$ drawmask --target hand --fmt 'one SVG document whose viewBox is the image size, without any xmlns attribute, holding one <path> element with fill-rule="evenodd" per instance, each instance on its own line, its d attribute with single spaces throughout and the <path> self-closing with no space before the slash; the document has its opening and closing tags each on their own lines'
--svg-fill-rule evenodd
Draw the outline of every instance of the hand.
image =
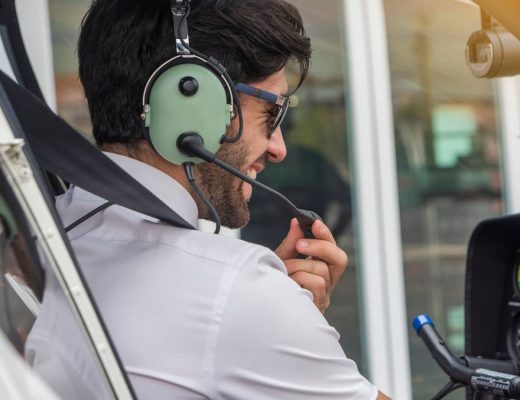
<svg viewBox="0 0 520 400">
<path fill-rule="evenodd" d="M 316 220 L 311 229 L 315 239 L 306 239 L 296 219 L 292 219 L 289 231 L 286 237 L 275 251 L 287 268 L 289 276 L 302 287 L 310 291 L 313 295 L 315 304 L 322 313 L 327 309 L 330 304 L 331 294 L 346 268 L 348 260 L 346 253 L 337 246 L 333 236 L 329 229 L 322 221 Z M 305 259 L 295 258 L 300 254 L 308 257 Z"/>
</svg>

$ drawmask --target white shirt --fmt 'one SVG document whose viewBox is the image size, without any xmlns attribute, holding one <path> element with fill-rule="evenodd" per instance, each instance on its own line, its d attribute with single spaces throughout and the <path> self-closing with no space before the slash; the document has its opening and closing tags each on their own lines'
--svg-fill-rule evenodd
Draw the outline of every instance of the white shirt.
<svg viewBox="0 0 520 400">
<path fill-rule="evenodd" d="M 69 236 L 81 267 L 139 399 L 237 399 L 337 400 L 375 399 L 378 391 L 359 374 L 355 363 L 346 357 L 338 341 L 339 336 L 313 304 L 312 295 L 289 278 L 283 262 L 269 249 L 233 238 L 169 226 L 154 219 L 118 206 L 112 206 L 72 230 Z M 82 337 L 76 331 L 73 318 L 54 277 L 49 272 L 41 313 L 27 341 L 27 358 L 63 398 L 105 398 L 99 389 L 100 379 L 92 365 Z M 126 157 L 110 154 L 110 158 L 154 193 L 192 225 L 197 225 L 197 207 L 188 192 L 172 178 L 148 165 Z M 57 200 L 57 207 L 65 227 L 106 201 L 79 188 L 73 188 Z"/>
</svg>

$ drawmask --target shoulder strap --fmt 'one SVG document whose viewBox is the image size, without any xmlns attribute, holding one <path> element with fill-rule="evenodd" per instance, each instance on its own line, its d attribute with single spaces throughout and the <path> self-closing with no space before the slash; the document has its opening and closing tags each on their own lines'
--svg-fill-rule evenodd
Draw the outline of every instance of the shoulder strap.
<svg viewBox="0 0 520 400">
<path fill-rule="evenodd" d="M 64 180 L 111 202 L 140 213 L 154 217 L 172 225 L 184 228 L 196 229 L 106 156 L 53 112 L 41 101 L 32 94 L 12 81 L 6 74 L 0 71 L 0 105 L 5 112 L 16 135 L 25 139 L 37 163 L 45 170 L 60 177 Z"/>
</svg>

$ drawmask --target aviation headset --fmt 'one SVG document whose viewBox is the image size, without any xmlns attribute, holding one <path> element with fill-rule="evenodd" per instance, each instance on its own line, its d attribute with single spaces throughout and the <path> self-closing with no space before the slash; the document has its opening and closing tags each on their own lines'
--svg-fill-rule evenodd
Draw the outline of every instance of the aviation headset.
<svg viewBox="0 0 520 400">
<path fill-rule="evenodd" d="M 215 234 L 220 231 L 220 219 L 218 213 L 196 184 L 193 169 L 193 164 L 205 161 L 211 162 L 255 187 L 267 193 L 278 201 L 296 217 L 307 237 L 312 237 L 311 227 L 315 220 L 321 218 L 313 212 L 299 209 L 283 195 L 247 176 L 214 156 L 222 143 L 235 143 L 241 138 L 243 130 L 243 117 L 239 99 L 234 83 L 223 66 L 215 58 L 206 56 L 190 47 L 187 23 L 191 0 L 168 0 L 172 12 L 177 55 L 163 63 L 152 73 L 145 86 L 142 102 L 143 111 L 141 116 L 144 122 L 145 137 L 154 149 L 164 158 L 173 163 L 183 165 L 189 182 L 193 189 L 209 209 L 216 223 Z M 229 137 L 227 133 L 233 117 L 238 117 L 239 129 L 235 136 Z"/>
<path fill-rule="evenodd" d="M 163 63 L 152 73 L 145 86 L 142 102 L 143 110 L 142 117 L 145 128 L 145 137 L 154 149 L 165 159 L 175 164 L 196 163 L 205 161 L 201 158 L 196 159 L 180 145 L 183 138 L 198 135 L 205 149 L 212 153 L 216 152 L 222 143 L 234 143 L 241 138 L 243 127 L 243 119 L 237 92 L 234 84 L 224 67 L 215 58 L 206 56 L 190 47 L 187 24 L 191 0 L 169 0 L 173 20 L 177 55 Z M 239 131 L 233 138 L 227 135 L 231 120 L 236 115 L 239 119 Z"/>
</svg>

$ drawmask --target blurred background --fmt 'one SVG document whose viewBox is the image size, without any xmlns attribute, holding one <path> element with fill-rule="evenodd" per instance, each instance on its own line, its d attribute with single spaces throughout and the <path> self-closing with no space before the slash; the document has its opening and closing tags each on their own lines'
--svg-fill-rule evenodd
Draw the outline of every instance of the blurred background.
<svg viewBox="0 0 520 400">
<path fill-rule="evenodd" d="M 326 319 L 340 332 L 344 350 L 366 376 L 397 399 L 429 399 L 447 380 L 410 328 L 410 321 L 418 314 L 428 312 L 456 355 L 464 352 L 464 283 L 466 247 L 472 230 L 480 220 L 520 210 L 515 195 L 519 184 L 508 178 L 513 172 L 510 160 L 519 148 L 504 145 L 508 129 L 520 117 L 505 111 L 509 105 L 508 90 L 520 87 L 516 79 L 478 80 L 472 76 L 464 61 L 464 46 L 471 32 L 480 28 L 480 11 L 469 0 L 288 0 L 300 9 L 315 51 L 309 76 L 297 93 L 297 106 L 291 109 L 283 127 L 288 149 L 286 162 L 271 166 L 257 179 L 283 193 L 300 207 L 318 212 L 335 233 L 338 243 L 349 255 L 349 267 L 335 293 Z M 27 0 L 18 5 L 22 28 L 30 56 L 51 104 L 56 104 L 58 113 L 86 136 L 90 135 L 90 121 L 77 72 L 76 43 L 81 21 L 90 0 L 42 0 L 44 13 L 32 14 Z M 255 192 L 251 201 L 252 217 L 250 225 L 240 233 L 242 238 L 273 248 L 288 231 L 289 217 L 267 197 Z M 51 38 L 47 51 L 33 35 L 37 23 L 50 26 Z M 462 391 L 447 398 L 463 399 Z M 45 73 L 45 65 L 51 66 L 51 73 Z"/>
</svg>

